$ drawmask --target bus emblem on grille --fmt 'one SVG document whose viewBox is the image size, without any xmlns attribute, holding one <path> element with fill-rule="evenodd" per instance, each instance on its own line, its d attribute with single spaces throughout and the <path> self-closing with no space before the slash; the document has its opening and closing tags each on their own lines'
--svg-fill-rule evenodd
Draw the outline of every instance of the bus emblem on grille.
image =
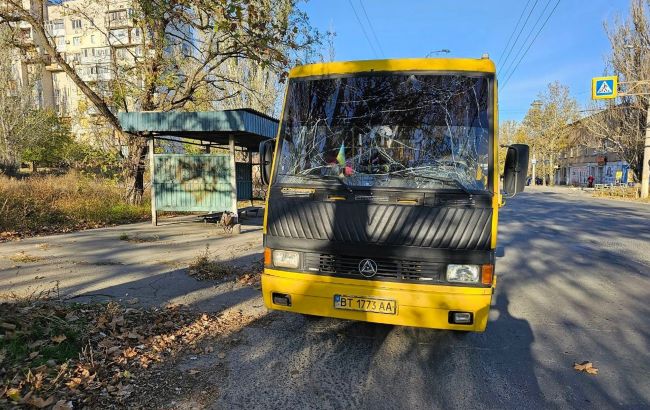
<svg viewBox="0 0 650 410">
<path fill-rule="evenodd" d="M 374 260 L 370 259 L 365 259 L 360 262 L 358 267 L 359 269 L 360 274 L 368 278 L 374 277 L 377 273 L 378 268 L 376 263 Z"/>
</svg>

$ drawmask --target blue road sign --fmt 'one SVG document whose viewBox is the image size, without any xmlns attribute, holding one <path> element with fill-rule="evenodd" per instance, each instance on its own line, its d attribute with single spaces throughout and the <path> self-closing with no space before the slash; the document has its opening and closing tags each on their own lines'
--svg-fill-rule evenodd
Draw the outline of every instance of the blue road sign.
<svg viewBox="0 0 650 410">
<path fill-rule="evenodd" d="M 612 99 L 617 97 L 618 80 L 616 76 L 611 76 L 609 77 L 597 77 L 592 79 L 592 99 Z"/>
</svg>

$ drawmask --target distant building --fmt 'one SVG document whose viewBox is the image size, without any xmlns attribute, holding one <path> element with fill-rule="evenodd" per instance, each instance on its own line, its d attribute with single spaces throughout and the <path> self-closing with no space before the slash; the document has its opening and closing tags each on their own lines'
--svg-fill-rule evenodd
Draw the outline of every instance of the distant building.
<svg viewBox="0 0 650 410">
<path fill-rule="evenodd" d="M 62 2 L 43 2 L 43 14 L 46 21 L 47 32 L 54 40 L 57 50 L 75 70 L 81 79 L 89 84 L 99 94 L 112 92 L 111 80 L 122 74 L 124 67 L 133 65 L 135 58 L 143 56 L 144 33 L 133 23 L 133 0 L 114 0 L 102 2 L 90 2 L 83 0 L 67 0 Z M 49 63 L 43 68 L 32 61 L 23 58 L 16 61 L 16 71 L 24 84 L 26 76 L 30 75 L 35 87 L 35 99 L 39 108 L 53 108 L 61 118 L 69 118 L 73 133 L 80 137 L 87 133 L 95 134 L 103 122 L 95 108 L 59 65 L 39 47 L 41 53 Z M 20 27 L 23 37 L 39 46 L 29 24 L 21 23 Z M 31 0 L 23 0 L 24 8 L 37 7 L 38 2 Z"/>
<path fill-rule="evenodd" d="M 566 149 L 561 151 L 556 158 L 555 163 L 557 168 L 555 174 L 555 185 L 587 186 L 589 176 L 594 176 L 594 184 L 605 184 L 626 183 L 632 180 L 632 174 L 628 163 L 623 159 L 606 144 L 591 144 L 587 145 L 579 142 L 584 141 L 596 140 L 589 137 L 589 130 L 583 123 L 588 117 L 570 124 L 570 141 L 575 141 Z"/>
</svg>

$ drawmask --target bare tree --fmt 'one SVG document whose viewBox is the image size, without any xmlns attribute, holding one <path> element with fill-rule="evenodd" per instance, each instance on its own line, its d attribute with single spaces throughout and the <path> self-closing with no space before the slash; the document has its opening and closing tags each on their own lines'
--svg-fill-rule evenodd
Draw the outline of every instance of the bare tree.
<svg viewBox="0 0 650 410">
<path fill-rule="evenodd" d="M 136 32 L 131 31 L 122 39 L 111 27 L 111 21 L 99 25 L 96 17 L 106 15 L 114 1 L 104 0 L 80 0 L 59 3 L 65 14 L 77 16 L 103 35 L 111 46 L 111 63 L 102 68 L 114 74 L 104 81 L 87 81 L 82 78 L 81 67 L 58 50 L 55 39 L 48 30 L 48 22 L 44 12 L 48 0 L 3 0 L 0 4 L 0 25 L 15 27 L 21 24 L 29 24 L 35 37 L 34 43 L 17 38 L 13 46 L 33 58 L 40 58 L 45 65 L 50 59 L 62 69 L 83 94 L 101 117 L 104 124 L 114 129 L 118 145 L 125 147 L 124 176 L 128 183 L 127 197 L 134 202 L 140 201 L 144 187 L 145 159 L 149 149 L 144 138 L 123 133 L 116 115 L 116 111 L 164 111 L 209 108 L 215 103 L 214 98 L 225 99 L 238 95 L 238 91 L 228 93 L 228 87 L 234 83 L 246 89 L 246 78 L 231 75 L 233 71 L 224 69 L 228 64 L 242 62 L 276 74 L 281 82 L 286 74 L 287 68 L 295 62 L 298 52 L 309 50 L 318 42 L 319 36 L 310 26 L 306 15 L 296 8 L 296 0 L 226 0 L 217 2 L 209 0 L 132 0 L 132 13 L 127 18 L 140 35 L 136 42 L 132 37 Z"/>
<path fill-rule="evenodd" d="M 642 168 L 646 120 L 646 115 L 650 101 L 650 86 L 638 83 L 650 80 L 650 0 L 631 0 L 630 15 L 625 19 L 618 17 L 611 26 L 605 22 L 605 30 L 610 41 L 611 49 L 607 61 L 607 72 L 618 75 L 622 91 L 632 95 L 621 96 L 619 102 L 593 103 L 591 110 L 600 111 L 583 122 L 589 131 L 585 144 L 590 145 L 596 144 L 600 146 L 605 145 L 614 151 L 629 164 L 636 180 L 640 180 Z"/>
<path fill-rule="evenodd" d="M 237 79 L 237 81 L 224 84 L 222 89 L 218 90 L 215 98 L 217 107 L 223 109 L 250 108 L 271 116 L 279 114 L 279 100 L 282 93 L 283 85 L 280 81 L 280 76 L 272 70 L 261 66 L 251 61 L 236 61 L 232 60 L 224 64 L 221 69 L 224 76 Z"/>
<path fill-rule="evenodd" d="M 232 60 L 221 66 L 221 73 L 228 78 L 236 79 L 236 81 L 224 83 L 222 88 L 218 89 L 214 100 L 218 101 L 216 106 L 222 109 L 251 108 L 271 116 L 279 116 L 285 87 L 284 77 L 275 70 L 261 65 L 251 60 Z M 307 52 L 303 59 L 305 63 L 311 63 L 317 57 L 321 61 L 333 61 L 335 57 L 334 41 L 336 34 L 331 27 L 323 37 L 324 43 L 319 56 Z"/>
</svg>

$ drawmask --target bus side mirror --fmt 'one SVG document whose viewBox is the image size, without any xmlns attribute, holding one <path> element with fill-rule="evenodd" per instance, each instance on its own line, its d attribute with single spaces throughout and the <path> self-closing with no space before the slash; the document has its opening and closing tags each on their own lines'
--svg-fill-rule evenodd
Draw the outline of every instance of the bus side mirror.
<svg viewBox="0 0 650 410">
<path fill-rule="evenodd" d="M 503 189 L 508 197 L 512 197 L 518 193 L 523 192 L 525 186 L 529 160 L 529 146 L 524 144 L 514 144 L 508 146 L 505 162 Z"/>
<path fill-rule="evenodd" d="M 273 157 L 275 149 L 275 140 L 271 139 L 269 140 L 261 141 L 259 148 L 260 168 L 260 173 L 261 181 L 263 185 L 269 185 L 270 179 L 272 169 Z"/>
</svg>

